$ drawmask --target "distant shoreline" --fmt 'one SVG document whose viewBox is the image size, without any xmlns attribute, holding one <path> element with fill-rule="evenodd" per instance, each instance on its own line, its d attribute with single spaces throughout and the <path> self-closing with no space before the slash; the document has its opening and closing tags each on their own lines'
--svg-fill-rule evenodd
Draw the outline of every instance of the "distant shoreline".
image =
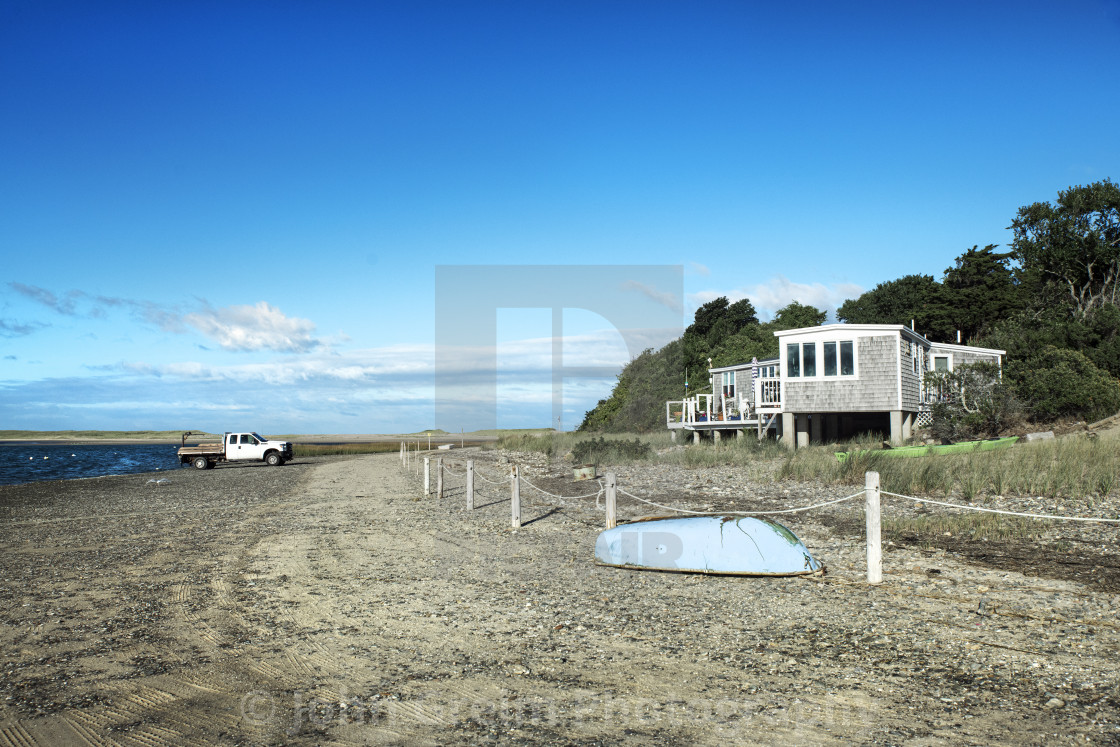
<svg viewBox="0 0 1120 747">
<path fill-rule="evenodd" d="M 0 444 L 83 445 L 181 444 L 181 437 L 162 434 L 143 437 L 83 435 L 79 436 L 63 435 L 53 435 L 49 432 L 23 432 L 18 436 L 0 436 Z M 404 434 L 284 434 L 280 435 L 264 434 L 271 438 L 305 444 L 366 443 L 386 443 L 405 441 L 413 442 L 418 440 L 427 442 L 429 436 L 425 433 Z M 441 433 L 430 435 L 431 444 L 457 443 L 464 438 L 472 442 L 487 441 L 497 441 L 500 436 L 496 433 L 477 432 L 462 434 Z M 187 438 L 187 443 L 197 443 L 220 439 L 222 434 L 198 434 Z"/>
</svg>

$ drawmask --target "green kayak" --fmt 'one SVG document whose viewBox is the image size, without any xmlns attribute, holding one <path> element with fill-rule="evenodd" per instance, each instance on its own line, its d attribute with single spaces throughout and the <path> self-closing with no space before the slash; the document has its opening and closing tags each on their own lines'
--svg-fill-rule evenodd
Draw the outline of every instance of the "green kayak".
<svg viewBox="0 0 1120 747">
<path fill-rule="evenodd" d="M 844 463 L 852 453 L 865 454 L 874 451 L 884 456 L 905 457 L 916 457 L 975 451 L 983 451 L 1008 447 L 1017 442 L 1019 437 L 1015 436 L 984 440 L 963 442 L 945 445 L 913 446 L 879 450 L 867 450 L 856 452 L 837 452 L 836 456 L 839 462 Z"/>
</svg>

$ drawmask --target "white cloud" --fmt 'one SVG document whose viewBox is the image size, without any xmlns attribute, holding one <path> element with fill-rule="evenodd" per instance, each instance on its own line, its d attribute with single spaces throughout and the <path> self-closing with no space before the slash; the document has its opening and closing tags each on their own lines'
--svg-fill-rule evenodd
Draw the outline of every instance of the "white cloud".
<svg viewBox="0 0 1120 747">
<path fill-rule="evenodd" d="M 819 283 L 802 283 L 794 282 L 782 275 L 776 275 L 765 283 L 740 287 L 732 290 L 705 290 L 690 295 L 689 299 L 696 307 L 721 296 L 726 296 L 732 302 L 747 297 L 763 317 L 772 317 L 776 311 L 794 301 L 813 306 L 824 311 L 832 312 L 847 299 L 858 297 L 864 292 L 863 287 L 850 283 L 841 283 L 830 285 Z"/>
<path fill-rule="evenodd" d="M 216 308 L 206 305 L 203 310 L 185 315 L 183 321 L 227 350 L 240 351 L 268 350 L 299 353 L 306 352 L 321 345 L 322 341 L 313 336 L 315 326 L 311 321 L 287 316 L 277 308 L 263 300 L 254 305 L 240 305 Z"/>
<path fill-rule="evenodd" d="M 264 362 L 227 365 L 211 365 L 190 361 L 156 365 L 140 362 L 127 362 L 120 365 L 126 372 L 139 375 L 201 381 L 250 383 L 254 382 L 270 385 L 287 385 L 334 382 L 346 382 L 367 385 L 378 377 L 427 377 L 431 375 L 432 352 L 430 347 L 402 345 L 383 348 L 352 351 L 344 355 L 330 354 L 309 355 L 301 358 Z"/>
<path fill-rule="evenodd" d="M 688 265 L 691 272 L 697 275 L 704 276 L 710 276 L 711 272 L 707 266 L 697 262 L 689 261 Z"/>
<path fill-rule="evenodd" d="M 637 281 L 630 280 L 624 282 L 621 286 L 622 290 L 627 290 L 636 291 L 646 296 L 655 302 L 673 311 L 678 313 L 682 311 L 682 306 L 681 299 L 678 295 L 668 291 L 663 291 L 651 285 Z"/>
</svg>

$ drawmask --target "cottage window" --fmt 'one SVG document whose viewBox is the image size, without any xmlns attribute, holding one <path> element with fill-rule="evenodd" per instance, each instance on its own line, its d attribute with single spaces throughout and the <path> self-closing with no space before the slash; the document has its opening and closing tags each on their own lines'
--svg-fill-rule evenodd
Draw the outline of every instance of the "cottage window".
<svg viewBox="0 0 1120 747">
<path fill-rule="evenodd" d="M 849 341 L 827 342 L 822 343 L 823 351 L 823 375 L 827 377 L 836 376 L 850 376 L 854 374 L 853 342 Z"/>
<path fill-rule="evenodd" d="M 952 370 L 951 364 L 949 356 L 942 356 L 934 355 L 933 360 L 934 366 L 933 370 L 947 372 Z"/>
<path fill-rule="evenodd" d="M 735 395 L 735 372 L 724 372 L 722 382 L 723 395 L 727 398 L 733 398 Z"/>
<path fill-rule="evenodd" d="M 787 377 L 800 377 L 800 346 L 795 343 L 787 344 L 787 355 L 786 359 L 787 367 Z"/>
<path fill-rule="evenodd" d="M 816 343 L 804 343 L 802 346 L 802 357 L 805 377 L 816 377 Z"/>
<path fill-rule="evenodd" d="M 840 344 L 840 376 L 853 376 L 855 373 L 854 358 L 854 343 L 851 341 L 842 341 Z"/>
<path fill-rule="evenodd" d="M 823 348 L 824 370 L 824 376 L 835 376 L 837 373 L 837 342 L 823 342 Z"/>
</svg>

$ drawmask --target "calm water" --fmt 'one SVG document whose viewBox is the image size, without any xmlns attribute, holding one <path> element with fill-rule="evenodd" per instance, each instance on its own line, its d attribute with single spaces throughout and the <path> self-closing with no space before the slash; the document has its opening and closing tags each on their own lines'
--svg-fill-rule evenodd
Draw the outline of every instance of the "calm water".
<svg viewBox="0 0 1120 747">
<path fill-rule="evenodd" d="M 177 455 L 178 446 L 174 444 L 116 445 L 68 445 L 25 443 L 2 443 L 0 447 L 0 484 L 16 484 L 45 480 L 66 479 L 146 472 L 158 470 L 175 470 L 180 468 Z"/>
</svg>

